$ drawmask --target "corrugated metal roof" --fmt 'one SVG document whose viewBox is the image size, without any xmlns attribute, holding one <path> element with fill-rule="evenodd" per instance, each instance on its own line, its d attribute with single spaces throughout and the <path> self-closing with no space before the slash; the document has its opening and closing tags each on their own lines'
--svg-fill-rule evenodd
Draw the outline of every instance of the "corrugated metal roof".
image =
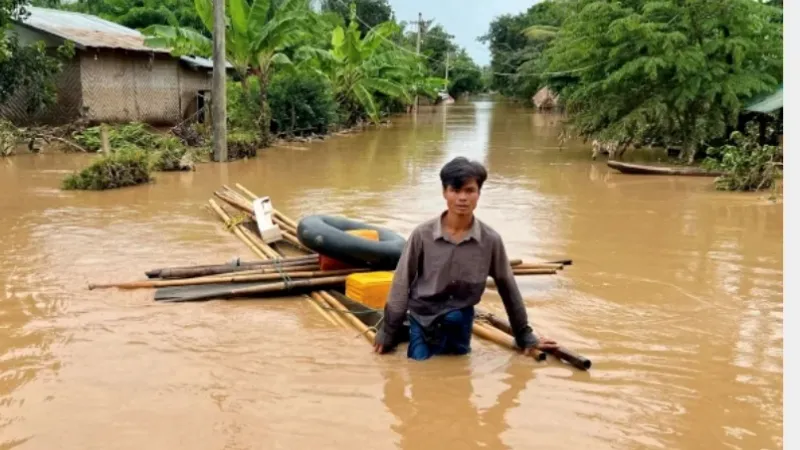
<svg viewBox="0 0 800 450">
<path fill-rule="evenodd" d="M 210 70 L 213 69 L 213 61 L 212 59 L 195 56 L 181 56 L 180 60 L 192 66 Z M 226 61 L 226 68 L 231 69 L 233 68 L 233 65 Z"/>
<path fill-rule="evenodd" d="M 169 53 L 169 49 L 155 49 L 144 44 L 144 35 L 137 31 L 98 17 L 86 14 L 30 6 L 26 8 L 31 14 L 20 22 L 27 26 L 71 41 L 80 46 L 87 47 L 120 49 L 161 53 Z"/>
<path fill-rule="evenodd" d="M 169 53 L 169 49 L 158 49 L 150 47 L 144 44 L 144 35 L 138 31 L 92 15 L 31 6 L 26 8 L 31 13 L 28 17 L 21 21 L 24 25 L 59 37 L 73 42 L 82 47 L 121 49 L 127 50 L 162 53 Z M 207 58 L 192 56 L 180 56 L 182 61 L 192 66 L 211 70 L 213 66 L 213 61 Z M 227 63 L 226 68 L 233 68 L 231 64 Z"/>
<path fill-rule="evenodd" d="M 773 93 L 765 97 L 761 98 L 749 105 L 745 107 L 745 110 L 754 112 L 767 113 L 783 108 L 783 85 L 781 84 L 779 88 Z"/>
</svg>

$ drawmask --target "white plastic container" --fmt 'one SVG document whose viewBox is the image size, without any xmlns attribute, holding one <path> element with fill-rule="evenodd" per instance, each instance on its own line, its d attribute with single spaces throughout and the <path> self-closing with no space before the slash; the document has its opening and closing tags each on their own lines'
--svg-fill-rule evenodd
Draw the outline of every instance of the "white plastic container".
<svg viewBox="0 0 800 450">
<path fill-rule="evenodd" d="M 281 240 L 282 238 L 281 232 L 278 226 L 272 222 L 272 205 L 269 197 L 261 197 L 253 200 L 253 207 L 257 224 L 261 238 L 267 244 L 273 243 Z"/>
</svg>

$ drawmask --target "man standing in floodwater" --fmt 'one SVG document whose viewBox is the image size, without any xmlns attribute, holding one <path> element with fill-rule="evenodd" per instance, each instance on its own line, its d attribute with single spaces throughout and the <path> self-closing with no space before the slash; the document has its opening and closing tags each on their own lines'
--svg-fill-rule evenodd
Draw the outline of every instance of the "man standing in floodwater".
<svg viewBox="0 0 800 450">
<path fill-rule="evenodd" d="M 483 185 L 488 176 L 483 164 L 457 156 L 443 167 L 439 173 L 448 210 L 415 228 L 408 240 L 394 273 L 393 282 L 386 304 L 383 324 L 377 335 L 374 350 L 378 353 L 390 352 L 398 343 L 398 332 L 408 312 L 410 326 L 407 357 L 417 360 L 424 360 L 439 354 L 463 355 L 469 353 L 474 315 L 474 306 L 479 303 L 489 276 L 494 279 L 509 318 L 517 346 L 527 354 L 532 354 L 533 349 L 545 350 L 558 347 L 555 342 L 546 338 L 537 338 L 528 322 L 527 313 L 500 235 L 474 215 Z"/>
</svg>

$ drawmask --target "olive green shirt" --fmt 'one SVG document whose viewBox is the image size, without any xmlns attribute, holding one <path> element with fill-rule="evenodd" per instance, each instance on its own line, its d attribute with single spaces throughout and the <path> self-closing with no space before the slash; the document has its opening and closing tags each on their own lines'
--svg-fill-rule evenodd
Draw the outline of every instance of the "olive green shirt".
<svg viewBox="0 0 800 450">
<path fill-rule="evenodd" d="M 394 273 L 392 284 L 384 311 L 384 321 L 377 337 L 377 343 L 382 344 L 387 351 L 397 345 L 398 331 L 402 325 L 407 312 L 424 328 L 428 327 L 440 316 L 454 310 L 476 305 L 480 300 L 486 286 L 487 276 L 494 279 L 506 310 L 517 344 L 522 349 L 539 343 L 528 323 L 527 312 L 513 274 L 501 236 L 493 229 L 475 217 L 467 235 L 459 242 L 455 242 L 442 228 L 444 213 L 420 225 L 412 231 Z"/>
</svg>

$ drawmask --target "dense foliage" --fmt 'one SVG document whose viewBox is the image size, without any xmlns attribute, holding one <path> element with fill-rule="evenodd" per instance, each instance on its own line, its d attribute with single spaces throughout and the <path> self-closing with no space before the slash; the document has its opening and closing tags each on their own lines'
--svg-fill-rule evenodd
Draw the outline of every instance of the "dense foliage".
<svg viewBox="0 0 800 450">
<path fill-rule="evenodd" d="M 710 146 L 725 142 L 732 131 L 743 131 L 739 125 L 744 106 L 757 98 L 773 92 L 782 81 L 783 59 L 782 2 L 745 0 L 544 0 L 521 14 L 502 16 L 493 21 L 484 39 L 492 50 L 492 87 L 506 95 L 528 101 L 541 88 L 548 87 L 557 94 L 568 115 L 569 134 L 598 141 L 617 149 L 614 153 L 619 156 L 630 146 L 649 144 L 681 148 L 681 159 L 690 163 Z M 732 145 L 722 146 L 726 170 L 734 170 L 729 161 L 757 165 L 773 160 L 772 147 L 747 145 L 740 133 L 736 133 Z M 741 148 L 741 154 L 750 156 L 732 159 L 733 148 Z M 726 188 L 739 189 L 739 185 L 722 183 Z"/>
<path fill-rule="evenodd" d="M 270 106 L 272 113 L 272 131 L 281 135 L 290 135 L 325 134 L 337 121 L 337 107 L 329 81 L 324 77 L 312 72 L 300 72 L 295 74 L 287 73 L 279 74 L 270 85 L 269 92 Z"/>
<path fill-rule="evenodd" d="M 55 78 L 61 69 L 63 61 L 70 58 L 74 54 L 71 44 L 58 48 L 57 55 L 49 55 L 42 42 L 36 45 L 26 46 L 21 45 L 15 33 L 11 32 L 12 21 L 27 18 L 28 12 L 25 8 L 26 2 L 19 0 L 0 0 L 0 103 L 5 102 L 21 89 L 26 91 L 26 111 L 31 114 L 35 114 L 44 110 L 57 101 Z"/>
<path fill-rule="evenodd" d="M 753 122 L 747 124 L 744 132 L 734 131 L 731 136 L 732 143 L 708 149 L 709 158 L 704 161 L 704 165 L 711 169 L 724 172 L 724 175 L 715 180 L 716 186 L 722 190 L 751 191 L 771 188 L 782 175 L 782 152 L 779 146 L 766 143 L 772 140 L 775 130 L 768 126 L 762 137 L 757 123 Z"/>
<path fill-rule="evenodd" d="M 577 7 L 577 0 L 545 0 L 534 5 L 519 15 L 503 15 L 491 22 L 488 33 L 480 38 L 482 42 L 487 43 L 492 54 L 491 65 L 492 74 L 490 84 L 491 88 L 504 95 L 526 101 L 530 101 L 531 97 L 546 83 L 542 73 L 548 62 L 543 54 L 557 34 L 559 28 L 565 20 L 573 14 Z"/>
<path fill-rule="evenodd" d="M 321 5 L 321 11 L 337 14 L 343 21 L 342 25 L 349 25 L 350 20 L 355 21 L 363 37 L 370 29 L 375 27 L 382 23 L 394 20 L 394 14 L 387 0 L 356 0 L 349 2 L 342 0 L 322 0 Z M 351 19 L 349 5 L 351 3 L 355 4 L 357 18 Z"/>
<path fill-rule="evenodd" d="M 774 20 L 779 10 L 751 0 L 675 0 L 653 1 L 630 0 L 620 2 L 582 1 L 578 12 L 566 20 L 545 53 L 548 71 L 547 82 L 561 94 L 571 115 L 571 122 L 579 134 L 628 144 L 655 140 L 680 146 L 684 158 L 691 163 L 697 150 L 725 132 L 728 126 L 736 124 L 738 115 L 747 100 L 774 89 L 780 81 L 782 69 L 782 31 L 780 23 Z"/>
</svg>

